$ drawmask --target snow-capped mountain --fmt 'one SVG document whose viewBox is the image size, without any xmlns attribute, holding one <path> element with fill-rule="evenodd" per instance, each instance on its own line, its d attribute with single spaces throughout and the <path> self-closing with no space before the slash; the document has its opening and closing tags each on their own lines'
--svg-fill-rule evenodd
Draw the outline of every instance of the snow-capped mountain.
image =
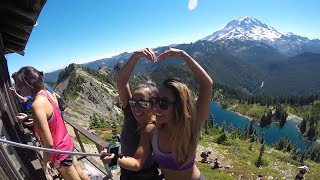
<svg viewBox="0 0 320 180">
<path fill-rule="evenodd" d="M 228 40 L 237 39 L 242 41 L 246 41 L 246 40 L 263 42 L 276 48 L 280 50 L 280 51 L 289 55 L 294 55 L 299 54 L 305 52 L 311 52 L 320 53 L 320 40 L 318 39 L 310 40 L 309 38 L 300 36 L 293 33 L 283 33 L 278 31 L 274 28 L 265 24 L 254 18 L 248 16 L 244 16 L 233 20 L 230 22 L 222 29 L 213 33 L 213 34 L 202 39 L 204 40 L 213 41 L 224 40 Z"/>
</svg>

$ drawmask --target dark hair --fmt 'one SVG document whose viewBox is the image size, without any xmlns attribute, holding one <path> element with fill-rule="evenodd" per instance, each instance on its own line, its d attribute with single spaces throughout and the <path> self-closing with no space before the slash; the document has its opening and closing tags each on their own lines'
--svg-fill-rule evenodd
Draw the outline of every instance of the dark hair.
<svg viewBox="0 0 320 180">
<path fill-rule="evenodd" d="M 15 80 L 17 75 L 17 72 L 14 72 L 11 77 L 12 77 L 13 80 Z"/>
<path fill-rule="evenodd" d="M 158 89 L 156 85 L 156 84 L 151 81 L 146 81 L 148 82 L 137 85 L 134 89 L 134 91 L 141 88 L 146 88 L 150 90 L 151 91 L 147 94 L 149 94 L 151 98 L 156 98 L 158 95 Z"/>
<path fill-rule="evenodd" d="M 24 66 L 26 67 L 22 67 L 16 74 L 15 77 L 16 85 L 24 84 L 25 85 L 32 89 L 32 93 L 35 94 L 39 91 L 43 89 L 44 89 L 44 85 L 43 72 L 39 71 L 33 67 L 29 66 Z"/>
</svg>

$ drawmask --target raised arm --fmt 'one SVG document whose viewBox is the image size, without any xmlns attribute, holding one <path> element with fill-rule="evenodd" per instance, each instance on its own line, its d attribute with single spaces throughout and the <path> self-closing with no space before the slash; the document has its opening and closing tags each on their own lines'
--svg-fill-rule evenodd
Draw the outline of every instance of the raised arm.
<svg viewBox="0 0 320 180">
<path fill-rule="evenodd" d="M 22 102 L 25 103 L 28 101 L 28 98 L 20 95 L 16 90 L 14 87 L 10 87 L 11 92 Z"/>
<path fill-rule="evenodd" d="M 119 71 L 117 74 L 117 86 L 120 99 L 121 102 L 123 107 L 126 107 L 129 99 L 132 97 L 130 89 L 128 82 L 130 77 L 139 58 L 144 57 L 153 62 L 156 60 L 156 56 L 154 52 L 150 49 L 148 48 L 137 51 L 136 50 L 126 63 Z"/>
<path fill-rule="evenodd" d="M 212 94 L 212 90 L 213 82 L 209 75 L 206 72 L 195 60 L 184 51 L 178 49 L 170 48 L 170 49 L 166 51 L 162 54 L 159 56 L 159 60 L 162 60 L 170 56 L 174 56 L 183 58 L 183 59 L 192 72 L 200 86 L 200 91 L 199 96 L 197 102 L 196 112 L 197 122 L 198 128 L 201 129 L 202 128 L 207 117 L 210 106 L 210 102 Z"/>
</svg>

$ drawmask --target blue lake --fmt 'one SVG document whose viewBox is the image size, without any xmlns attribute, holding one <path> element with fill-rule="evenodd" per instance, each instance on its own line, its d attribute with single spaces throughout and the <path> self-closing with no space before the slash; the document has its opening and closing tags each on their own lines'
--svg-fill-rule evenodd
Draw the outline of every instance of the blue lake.
<svg viewBox="0 0 320 180">
<path fill-rule="evenodd" d="M 271 145 L 275 143 L 282 138 L 287 137 L 289 138 L 290 142 L 297 145 L 299 150 L 304 150 L 307 145 L 308 145 L 310 141 L 309 141 L 304 137 L 301 134 L 298 130 L 296 126 L 298 122 L 290 120 L 286 122 L 286 124 L 282 127 L 281 127 L 277 124 L 273 123 L 267 127 L 263 128 L 261 128 L 258 124 L 254 123 L 254 128 L 258 133 L 261 138 L 261 133 L 264 133 L 265 143 L 271 146 Z M 216 102 L 211 102 L 210 108 L 210 112 L 208 113 L 212 113 L 214 117 L 214 123 L 216 124 L 217 123 L 220 127 L 224 122 L 226 123 L 226 127 L 228 127 L 232 124 L 235 128 L 240 128 L 240 130 L 246 129 L 245 128 L 247 124 L 248 128 L 250 124 L 250 120 L 235 113 L 234 112 L 222 109 L 220 105 Z"/>
</svg>

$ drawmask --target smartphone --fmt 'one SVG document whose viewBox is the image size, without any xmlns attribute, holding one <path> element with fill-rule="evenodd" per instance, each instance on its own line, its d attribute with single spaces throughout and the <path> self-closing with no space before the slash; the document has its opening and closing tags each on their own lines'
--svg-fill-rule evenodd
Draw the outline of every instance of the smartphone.
<svg viewBox="0 0 320 180">
<path fill-rule="evenodd" d="M 110 143 L 108 147 L 108 152 L 111 153 L 116 154 L 116 155 L 120 153 L 120 143 L 118 142 L 113 142 L 115 143 Z M 112 170 L 117 168 L 118 164 L 117 158 L 113 158 L 115 159 L 112 159 L 111 163 L 107 164 L 106 165 L 106 169 L 108 170 Z"/>
</svg>

